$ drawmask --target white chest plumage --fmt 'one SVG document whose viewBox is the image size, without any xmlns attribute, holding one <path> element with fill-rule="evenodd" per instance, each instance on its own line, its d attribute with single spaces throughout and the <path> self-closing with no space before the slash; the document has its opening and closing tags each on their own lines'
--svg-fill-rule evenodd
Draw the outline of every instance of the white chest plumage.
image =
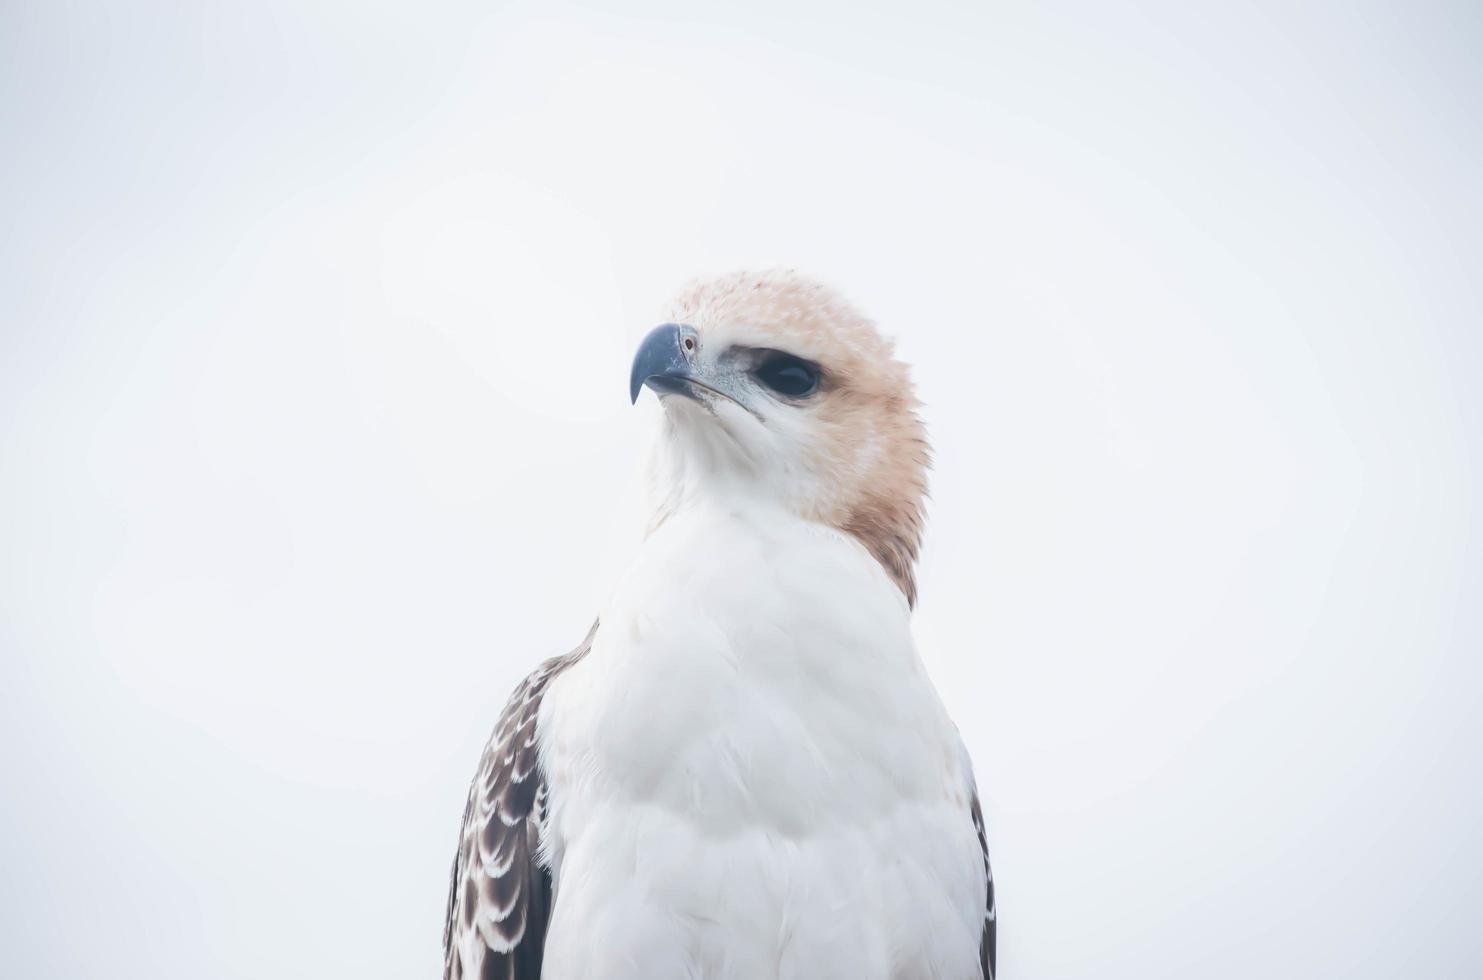
<svg viewBox="0 0 1483 980">
<path fill-rule="evenodd" d="M 906 601 L 870 555 L 852 538 L 778 512 L 696 504 L 674 515 L 652 535 L 603 614 L 589 655 L 554 679 L 539 710 L 538 741 L 551 804 L 545 839 L 556 887 L 543 976 L 555 978 L 965 978 L 978 977 L 986 876 L 969 804 L 973 789 L 958 736 L 912 646 Z"/>
</svg>

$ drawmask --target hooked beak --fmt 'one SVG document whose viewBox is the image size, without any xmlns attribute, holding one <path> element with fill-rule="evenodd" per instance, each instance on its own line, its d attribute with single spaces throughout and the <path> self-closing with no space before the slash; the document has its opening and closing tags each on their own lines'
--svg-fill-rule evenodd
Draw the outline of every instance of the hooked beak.
<svg viewBox="0 0 1483 980">
<path fill-rule="evenodd" d="M 637 350 L 631 370 L 630 383 L 631 402 L 636 402 L 643 387 L 648 386 L 660 394 L 681 394 L 692 398 L 696 397 L 695 386 L 700 383 L 697 377 L 695 360 L 698 350 L 698 333 L 693 327 L 671 323 L 658 326 L 647 335 Z"/>
</svg>

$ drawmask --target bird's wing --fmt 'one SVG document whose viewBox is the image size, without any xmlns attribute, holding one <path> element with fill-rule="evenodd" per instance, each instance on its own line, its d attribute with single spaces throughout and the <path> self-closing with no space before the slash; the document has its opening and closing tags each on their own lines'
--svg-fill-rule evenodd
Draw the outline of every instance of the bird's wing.
<svg viewBox="0 0 1483 980">
<path fill-rule="evenodd" d="M 484 751 L 466 802 L 459 843 L 452 870 L 444 934 L 445 980 L 495 980 L 538 980 L 554 890 L 551 872 L 539 860 L 539 847 L 548 810 L 547 783 L 540 769 L 536 739 L 536 722 L 543 694 L 553 678 L 587 654 L 598 627 L 595 623 L 583 643 L 569 654 L 546 661 L 524 680 L 509 700 Z"/>
<path fill-rule="evenodd" d="M 977 835 L 984 867 L 986 886 L 985 910 L 979 951 L 982 976 L 985 980 L 993 980 L 995 975 L 997 938 L 996 925 L 997 914 L 994 883 L 989 854 L 985 826 L 970 755 L 960 736 L 959 749 L 963 776 L 970 794 L 970 815 Z"/>
<path fill-rule="evenodd" d="M 996 908 L 994 883 L 990 862 L 985 829 L 978 793 L 975 788 L 971 800 L 970 811 L 981 849 L 986 877 L 986 903 L 980 949 L 982 973 L 984 980 L 994 980 L 996 965 Z"/>
</svg>

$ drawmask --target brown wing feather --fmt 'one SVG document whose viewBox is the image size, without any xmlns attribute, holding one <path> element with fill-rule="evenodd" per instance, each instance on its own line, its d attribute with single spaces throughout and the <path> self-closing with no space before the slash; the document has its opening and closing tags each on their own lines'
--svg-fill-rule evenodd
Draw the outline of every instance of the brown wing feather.
<svg viewBox="0 0 1483 980">
<path fill-rule="evenodd" d="M 545 661 L 521 683 L 508 701 L 487 744 L 469 792 L 451 878 L 444 934 L 445 980 L 494 980 L 537 980 L 540 974 L 553 889 L 550 871 L 539 863 L 538 851 L 545 818 L 547 785 L 540 770 L 535 727 L 543 694 L 552 679 L 588 654 L 598 626 L 594 624 L 583 643 L 569 654 Z"/>
<path fill-rule="evenodd" d="M 986 876 L 986 908 L 980 950 L 981 969 L 984 980 L 994 980 L 996 964 L 996 908 L 994 882 L 990 862 L 984 822 L 978 794 L 975 790 L 971 800 L 971 815 L 981 848 Z"/>
</svg>

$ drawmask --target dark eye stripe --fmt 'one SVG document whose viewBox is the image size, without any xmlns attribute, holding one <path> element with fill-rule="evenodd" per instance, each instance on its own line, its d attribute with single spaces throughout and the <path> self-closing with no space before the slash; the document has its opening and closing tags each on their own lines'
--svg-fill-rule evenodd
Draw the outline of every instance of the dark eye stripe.
<svg viewBox="0 0 1483 980">
<path fill-rule="evenodd" d="M 759 382 L 776 392 L 790 398 L 806 398 L 818 388 L 820 374 L 819 369 L 809 362 L 783 353 L 772 352 L 752 371 Z"/>
</svg>

